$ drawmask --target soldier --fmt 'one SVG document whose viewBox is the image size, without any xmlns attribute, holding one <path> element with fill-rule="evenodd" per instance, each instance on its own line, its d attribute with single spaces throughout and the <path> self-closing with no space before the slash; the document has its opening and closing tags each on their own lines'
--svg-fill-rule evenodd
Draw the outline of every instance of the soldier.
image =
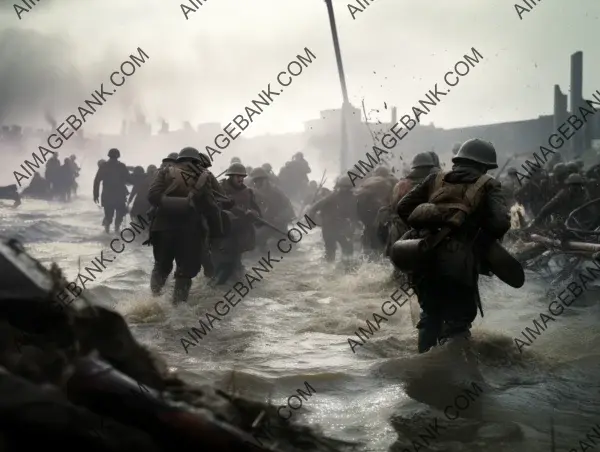
<svg viewBox="0 0 600 452">
<path fill-rule="evenodd" d="M 49 183 L 51 188 L 52 197 L 57 196 L 60 190 L 61 166 L 60 162 L 58 158 L 59 154 L 55 153 L 48 161 L 46 165 L 45 178 Z"/>
<path fill-rule="evenodd" d="M 380 232 L 381 236 L 387 235 L 387 239 L 384 254 L 390 256 L 391 246 L 407 232 L 408 227 L 397 214 L 396 207 L 402 198 L 425 179 L 430 174 L 440 172 L 439 162 L 439 158 L 435 152 L 431 151 L 417 154 L 413 159 L 411 165 L 411 170 L 404 179 L 400 180 L 394 187 L 390 199 L 389 208 L 390 214 L 385 223 L 379 227 L 387 227 L 387 234 Z M 454 156 L 459 151 L 453 149 Z"/>
<path fill-rule="evenodd" d="M 566 164 L 562 163 L 558 163 L 554 165 L 552 172 L 552 181 L 551 179 L 552 187 L 552 192 L 556 193 L 561 190 L 564 186 L 565 181 L 569 174 L 569 170 L 567 168 Z"/>
<path fill-rule="evenodd" d="M 76 157 L 73 153 L 69 158 L 69 163 L 71 167 L 71 170 L 74 176 L 73 182 L 72 185 L 72 195 L 75 196 L 77 195 L 78 184 L 77 184 L 76 180 L 79 176 L 81 168 L 77 165 L 76 161 Z"/>
<path fill-rule="evenodd" d="M 584 178 L 579 174 L 570 174 L 565 181 L 565 186 L 547 203 L 543 207 L 539 213 L 526 229 L 530 229 L 539 226 L 551 215 L 554 217 L 548 225 L 550 228 L 553 224 L 561 228 L 571 211 L 590 200 L 589 194 L 586 188 Z"/>
<path fill-rule="evenodd" d="M 377 175 L 364 179 L 360 185 L 354 191 L 356 202 L 358 217 L 364 227 L 361 241 L 364 251 L 370 258 L 375 257 L 382 253 L 385 247 L 387 239 L 387 234 L 382 234 L 384 228 L 387 223 L 389 216 L 389 200 L 395 184 L 393 180 L 389 178 L 389 171 L 385 168 L 380 167 L 374 173 L 387 174 L 388 178 Z M 380 168 L 384 170 L 380 172 Z"/>
<path fill-rule="evenodd" d="M 271 164 L 267 163 L 265 163 L 260 167 L 265 170 L 268 176 L 271 183 L 272 184 L 277 186 L 279 185 L 279 181 L 278 177 L 274 173 Z"/>
<path fill-rule="evenodd" d="M 216 271 L 215 281 L 217 285 L 225 284 L 229 278 L 236 277 L 244 271 L 241 259 L 243 252 L 254 250 L 256 239 L 254 224 L 254 219 L 261 216 L 260 208 L 257 204 L 253 190 L 247 187 L 244 183 L 247 173 L 243 163 L 233 163 L 228 169 L 226 173 L 227 178 L 221 182 L 221 189 L 233 202 L 234 206 L 230 209 L 232 226 L 228 237 L 216 240 L 213 249 L 213 255 Z"/>
<path fill-rule="evenodd" d="M 158 296 L 173 268 L 173 260 L 177 267 L 174 274 L 175 284 L 172 301 L 176 303 L 187 301 L 192 284 L 192 280 L 201 270 L 203 250 L 207 235 L 215 232 L 207 229 L 207 222 L 203 220 L 202 212 L 206 211 L 206 207 L 215 203 L 212 191 L 206 182 L 201 165 L 200 154 L 195 148 L 185 147 L 179 154 L 177 161 L 158 171 L 148 192 L 148 202 L 157 209 L 151 225 L 150 241 L 153 247 L 154 263 L 150 284 L 153 295 Z"/>
<path fill-rule="evenodd" d="M 391 172 L 389 168 L 384 166 L 379 166 L 374 170 L 373 175 L 377 177 L 381 177 L 390 181 L 392 189 L 399 181 Z"/>
<path fill-rule="evenodd" d="M 134 184 L 128 200 L 128 206 L 133 203 L 130 209 L 130 217 L 132 221 L 136 220 L 138 216 L 146 217 L 149 211 L 152 207 L 148 200 L 148 195 L 150 187 L 158 170 L 155 165 L 149 165 L 145 173 L 142 167 L 136 167 L 134 170 L 134 175 L 137 179 Z"/>
<path fill-rule="evenodd" d="M 126 202 L 128 191 L 126 185 L 131 183 L 131 177 L 126 165 L 118 160 L 120 157 L 120 151 L 115 148 L 111 148 L 108 153 L 109 160 L 98 169 L 93 185 L 93 191 L 94 201 L 97 205 L 99 201 L 99 189 L 101 181 L 102 183 L 102 195 L 101 204 L 104 209 L 104 218 L 102 223 L 107 234 L 115 216 L 115 232 L 119 231 L 123 220 L 127 212 Z"/>
<path fill-rule="evenodd" d="M 227 197 L 221 186 L 216 178 L 208 168 L 212 167 L 212 163 L 209 157 L 203 153 L 200 153 L 200 165 L 206 170 L 205 172 L 208 176 L 207 184 L 211 187 L 213 194 L 217 197 L 216 201 L 223 209 L 230 208 L 232 204 Z M 215 269 L 212 257 L 212 248 L 211 237 L 208 237 L 203 248 L 202 257 L 202 264 L 204 276 L 208 278 L 213 278 L 215 275 Z"/>
<path fill-rule="evenodd" d="M 51 199 L 51 188 L 49 183 L 41 176 L 39 172 L 35 172 L 33 177 L 28 187 L 23 190 L 22 195 L 23 197 L 27 197 L 46 200 Z"/>
<path fill-rule="evenodd" d="M 69 158 L 67 156 L 64 160 L 58 171 L 55 186 L 55 194 L 61 201 L 66 202 L 71 201 L 71 195 L 75 181 L 76 176 L 74 172 Z"/>
<path fill-rule="evenodd" d="M 333 193 L 323 198 L 315 204 L 309 209 L 308 216 L 312 218 L 319 214 L 325 248 L 325 257 L 326 261 L 331 262 L 335 261 L 338 242 L 342 250 L 342 255 L 347 258 L 353 256 L 353 248 L 354 232 L 358 222 L 357 209 L 357 203 L 352 191 L 353 187 L 352 182 L 348 175 L 343 175 L 338 180 L 335 186 Z"/>
<path fill-rule="evenodd" d="M 255 168 L 250 175 L 254 186 L 256 190 L 256 199 L 261 212 L 264 219 L 281 230 L 287 230 L 288 225 L 295 217 L 295 213 L 290 200 L 283 192 L 270 182 L 269 175 L 263 168 Z M 274 237 L 275 231 L 262 226 L 257 234 L 257 240 L 262 251 L 266 251 L 267 242 L 270 238 Z"/>
<path fill-rule="evenodd" d="M 163 159 L 161 164 L 160 169 L 162 169 L 176 162 L 179 156 L 179 154 L 175 152 L 168 154 L 168 156 L 167 157 Z"/>
<path fill-rule="evenodd" d="M 405 237 L 425 236 L 437 241 L 438 246 L 434 245 L 433 254 L 425 267 L 416 268 L 411 275 L 411 281 L 417 295 L 421 310 L 421 317 L 417 327 L 419 331 L 418 350 L 423 353 L 455 336 L 470 337 L 471 324 L 477 315 L 477 306 L 481 310 L 478 285 L 482 249 L 484 244 L 503 237 L 510 227 L 509 212 L 502 194 L 500 183 L 485 173 L 497 167 L 496 152 L 492 144 L 478 139 L 465 141 L 452 160 L 454 164 L 450 172 L 429 175 L 422 183 L 414 187 L 398 204 L 397 213 L 405 223 L 418 228 L 410 231 Z M 432 204 L 425 204 L 420 210 L 420 218 L 410 215 L 425 203 L 433 203 L 438 212 L 447 212 L 438 218 L 430 209 L 423 209 Z M 393 260 L 398 263 L 402 243 L 407 241 L 401 239 L 392 249 Z M 462 207 L 455 207 L 459 199 Z M 476 238 L 484 241 L 475 243 Z"/>
<path fill-rule="evenodd" d="M 439 158 L 437 158 L 438 165 L 436 165 L 436 158 L 434 158 L 431 152 L 424 152 L 416 155 L 413 159 L 411 165 L 411 170 L 405 179 L 400 180 L 393 189 L 392 196 L 392 205 L 395 207 L 402 197 L 409 192 L 412 188 L 420 183 L 431 173 L 436 173 L 440 170 L 439 165 Z"/>
<path fill-rule="evenodd" d="M 567 173 L 568 175 L 573 174 L 579 174 L 580 172 L 580 168 L 578 164 L 574 161 L 570 161 L 565 165 L 566 167 Z"/>
<path fill-rule="evenodd" d="M 104 164 L 106 163 L 106 160 L 102 159 L 100 159 L 97 163 L 98 169 Z"/>
</svg>

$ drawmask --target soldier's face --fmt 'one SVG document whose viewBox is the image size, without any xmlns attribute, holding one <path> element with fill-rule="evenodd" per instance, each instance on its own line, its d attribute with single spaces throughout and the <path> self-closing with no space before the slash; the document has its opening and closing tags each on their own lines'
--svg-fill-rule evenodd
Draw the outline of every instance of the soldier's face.
<svg viewBox="0 0 600 452">
<path fill-rule="evenodd" d="M 243 183 L 245 176 L 237 175 L 233 175 L 232 177 L 232 181 L 235 186 L 241 186 Z"/>
</svg>

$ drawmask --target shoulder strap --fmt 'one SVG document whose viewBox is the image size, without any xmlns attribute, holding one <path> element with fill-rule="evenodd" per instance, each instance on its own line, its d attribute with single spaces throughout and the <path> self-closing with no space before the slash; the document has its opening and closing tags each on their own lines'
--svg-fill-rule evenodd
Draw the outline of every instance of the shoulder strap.
<svg viewBox="0 0 600 452">
<path fill-rule="evenodd" d="M 444 177 L 447 173 L 441 171 L 437 173 L 433 186 L 430 193 L 429 200 L 431 200 L 437 193 L 442 187 L 444 183 Z"/>
<path fill-rule="evenodd" d="M 479 177 L 475 183 L 469 187 L 465 193 L 465 197 L 469 203 L 471 209 L 476 208 L 481 200 L 483 191 L 482 190 L 486 183 L 494 178 L 488 174 L 484 174 Z"/>
</svg>

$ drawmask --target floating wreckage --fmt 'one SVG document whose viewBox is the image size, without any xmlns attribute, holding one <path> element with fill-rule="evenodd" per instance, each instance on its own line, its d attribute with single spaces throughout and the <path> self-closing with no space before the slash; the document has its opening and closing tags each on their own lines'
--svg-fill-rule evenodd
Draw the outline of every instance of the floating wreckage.
<svg viewBox="0 0 600 452">
<path fill-rule="evenodd" d="M 575 271 L 590 265 L 595 266 L 600 262 L 600 198 L 585 203 L 571 212 L 564 224 L 552 229 L 537 229 L 523 228 L 524 218 L 522 206 L 516 204 L 511 210 L 512 228 L 507 235 L 507 239 L 511 242 L 511 251 L 515 258 L 526 268 L 539 274 L 550 282 L 552 286 L 568 281 L 572 278 Z M 583 212 L 587 212 L 586 217 L 595 219 L 586 222 L 576 217 Z M 595 285 L 600 288 L 600 281 L 595 281 Z"/>
<path fill-rule="evenodd" d="M 134 339 L 123 317 L 113 311 L 90 302 L 88 295 L 83 294 L 69 306 L 61 305 L 55 298 L 67 285 L 55 263 L 49 271 L 27 253 L 17 241 L 3 239 L 0 243 L 0 388 L 1 449 L 6 452 L 29 450 L 41 445 L 104 452 L 138 450 L 147 451 L 202 450 L 216 451 L 338 451 L 354 449 L 349 443 L 325 438 L 310 428 L 282 421 L 272 406 L 238 397 L 208 386 L 191 386 L 170 371 L 165 362 Z M 257 443 L 254 428 L 264 428 L 269 425 L 269 444 Z"/>
</svg>

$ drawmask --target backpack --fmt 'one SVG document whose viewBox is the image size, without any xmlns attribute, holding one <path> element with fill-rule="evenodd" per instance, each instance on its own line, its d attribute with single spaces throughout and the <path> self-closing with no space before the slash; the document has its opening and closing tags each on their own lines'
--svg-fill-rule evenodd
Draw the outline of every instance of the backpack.
<svg viewBox="0 0 600 452">
<path fill-rule="evenodd" d="M 461 227 L 467 218 L 479 205 L 483 197 L 485 184 L 494 177 L 484 174 L 473 183 L 450 183 L 445 181 L 444 176 L 448 173 L 438 172 L 427 203 L 422 204 L 416 207 L 408 219 L 408 225 L 417 229 L 434 229 L 447 228 L 452 231 Z"/>
</svg>

